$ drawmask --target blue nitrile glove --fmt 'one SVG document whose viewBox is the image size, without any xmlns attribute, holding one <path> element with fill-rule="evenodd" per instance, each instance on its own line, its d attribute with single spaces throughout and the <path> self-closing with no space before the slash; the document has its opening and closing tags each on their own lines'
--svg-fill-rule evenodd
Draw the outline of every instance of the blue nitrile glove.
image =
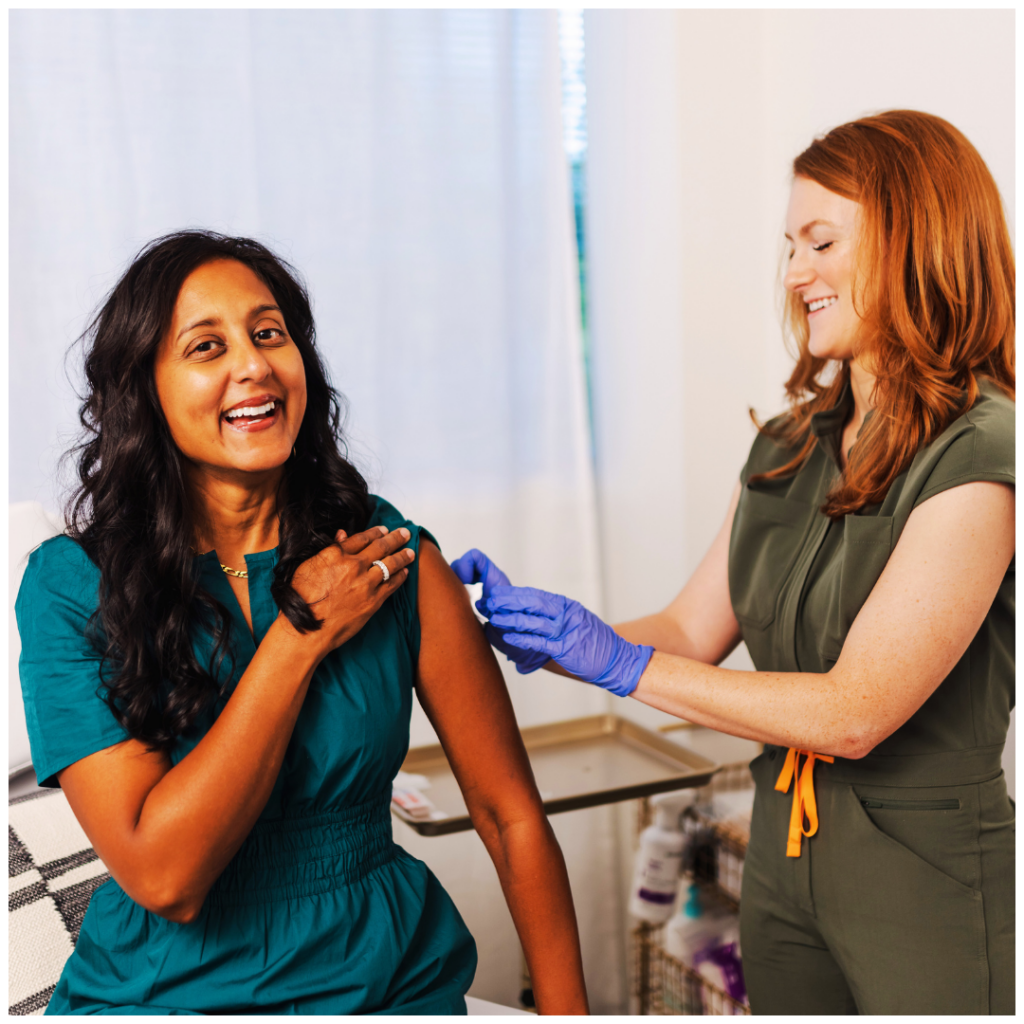
<svg viewBox="0 0 1024 1024">
<path fill-rule="evenodd" d="M 476 603 L 477 610 L 488 618 L 489 614 L 485 605 L 495 585 L 511 586 L 508 577 L 482 552 L 477 549 L 472 549 L 450 564 L 458 579 L 467 585 L 483 581 L 483 595 Z M 548 656 L 507 644 L 504 639 L 504 633 L 488 622 L 484 625 L 485 637 L 491 645 L 515 664 L 519 673 L 527 674 L 540 668 L 549 660 Z"/>
<path fill-rule="evenodd" d="M 490 589 L 491 595 L 485 603 L 493 625 L 505 631 L 505 644 L 541 653 L 555 660 L 562 668 L 585 681 L 596 684 L 620 696 L 627 696 L 633 692 L 654 651 L 653 647 L 628 643 L 598 617 L 576 601 L 538 589 L 495 584 Z"/>
</svg>

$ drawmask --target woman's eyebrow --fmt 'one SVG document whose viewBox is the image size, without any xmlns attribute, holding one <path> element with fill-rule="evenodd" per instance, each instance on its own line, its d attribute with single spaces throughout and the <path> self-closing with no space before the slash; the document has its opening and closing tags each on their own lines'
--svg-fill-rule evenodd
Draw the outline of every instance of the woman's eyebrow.
<svg viewBox="0 0 1024 1024">
<path fill-rule="evenodd" d="M 279 306 L 272 304 L 263 304 L 255 306 L 251 311 L 249 315 L 250 319 L 268 311 L 276 311 L 280 313 L 281 311 Z"/>
<path fill-rule="evenodd" d="M 216 326 L 222 322 L 220 317 L 207 317 L 186 326 L 181 330 L 177 336 L 176 341 L 181 339 L 183 335 L 194 329 L 199 327 Z M 267 311 L 274 311 L 281 312 L 280 307 L 273 304 L 261 304 L 254 307 L 248 314 L 248 318 L 252 319 Z"/>
<path fill-rule="evenodd" d="M 222 322 L 218 317 L 209 317 L 197 321 L 185 327 L 180 331 L 175 340 L 178 341 L 188 332 L 198 327 L 211 326 L 215 326 Z"/>
<path fill-rule="evenodd" d="M 806 236 L 811 229 L 819 225 L 838 229 L 840 226 L 826 219 L 815 219 L 804 225 L 799 231 L 800 236 Z M 784 237 L 788 240 L 792 241 L 792 237 L 788 233 L 784 233 Z"/>
</svg>

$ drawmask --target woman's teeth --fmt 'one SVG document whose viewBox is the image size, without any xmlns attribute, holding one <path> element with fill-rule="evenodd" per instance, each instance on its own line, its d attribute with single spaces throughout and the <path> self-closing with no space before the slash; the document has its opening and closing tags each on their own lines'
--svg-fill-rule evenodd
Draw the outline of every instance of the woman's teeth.
<svg viewBox="0 0 1024 1024">
<path fill-rule="evenodd" d="M 811 301 L 807 304 L 808 312 L 813 312 L 831 305 L 838 301 L 836 296 L 832 296 Z"/>
<path fill-rule="evenodd" d="M 264 405 L 253 407 L 245 407 L 233 409 L 224 414 L 227 419 L 233 419 L 245 417 L 258 417 L 264 415 L 273 411 L 276 403 L 272 401 Z"/>
</svg>

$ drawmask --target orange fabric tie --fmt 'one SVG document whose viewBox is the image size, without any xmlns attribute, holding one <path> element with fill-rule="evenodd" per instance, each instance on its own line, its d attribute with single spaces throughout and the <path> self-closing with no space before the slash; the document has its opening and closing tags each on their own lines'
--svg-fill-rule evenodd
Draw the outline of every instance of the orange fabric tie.
<svg viewBox="0 0 1024 1024">
<path fill-rule="evenodd" d="M 834 763 L 834 757 L 794 748 L 790 748 L 775 787 L 777 791 L 784 793 L 788 791 L 791 779 L 794 783 L 794 793 L 786 852 L 787 857 L 800 857 L 802 836 L 813 836 L 818 830 L 818 821 L 817 810 L 813 784 L 813 769 L 816 758 L 829 763 Z M 798 759 L 804 755 L 807 759 L 801 773 Z M 805 814 L 810 828 L 805 830 L 803 826 Z"/>
</svg>

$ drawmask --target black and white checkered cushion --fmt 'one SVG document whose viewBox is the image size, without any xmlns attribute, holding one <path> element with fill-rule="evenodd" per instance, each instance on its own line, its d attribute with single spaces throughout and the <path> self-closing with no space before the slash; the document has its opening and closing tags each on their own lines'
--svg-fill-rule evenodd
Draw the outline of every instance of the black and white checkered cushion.
<svg viewBox="0 0 1024 1024">
<path fill-rule="evenodd" d="M 56 789 L 11 800 L 9 810 L 9 1013 L 13 1015 L 42 1014 L 52 994 L 67 959 L 73 949 L 92 893 L 110 877 L 74 816 L 62 790 Z"/>
</svg>

